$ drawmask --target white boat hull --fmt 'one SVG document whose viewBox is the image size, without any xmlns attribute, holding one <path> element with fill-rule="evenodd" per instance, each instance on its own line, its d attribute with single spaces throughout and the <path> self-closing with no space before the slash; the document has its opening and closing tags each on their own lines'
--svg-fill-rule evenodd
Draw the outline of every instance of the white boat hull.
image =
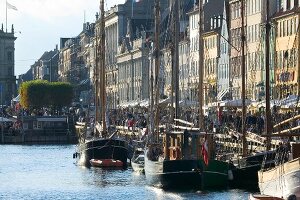
<svg viewBox="0 0 300 200">
<path fill-rule="evenodd" d="M 300 199 L 300 159 L 298 158 L 293 160 L 275 167 L 267 171 L 260 171 L 258 172 L 259 182 L 259 186 L 261 194 L 274 196 L 286 199 L 290 196 L 292 195 L 296 195 L 297 199 Z"/>
<path fill-rule="evenodd" d="M 144 171 L 144 164 L 137 163 L 131 162 L 132 169 L 136 172 L 143 173 Z"/>
</svg>

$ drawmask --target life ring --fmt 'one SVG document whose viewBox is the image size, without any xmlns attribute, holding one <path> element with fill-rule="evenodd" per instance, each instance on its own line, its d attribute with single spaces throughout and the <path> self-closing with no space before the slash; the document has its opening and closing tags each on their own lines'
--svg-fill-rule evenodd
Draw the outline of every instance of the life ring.
<svg viewBox="0 0 300 200">
<path fill-rule="evenodd" d="M 172 150 L 172 155 L 174 160 L 177 160 L 178 158 L 177 152 L 177 148 L 175 146 Z"/>
</svg>

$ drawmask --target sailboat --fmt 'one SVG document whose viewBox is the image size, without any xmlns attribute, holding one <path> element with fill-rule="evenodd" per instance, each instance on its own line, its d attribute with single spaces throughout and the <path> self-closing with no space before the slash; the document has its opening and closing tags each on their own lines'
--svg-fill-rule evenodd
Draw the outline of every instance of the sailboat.
<svg viewBox="0 0 300 200">
<path fill-rule="evenodd" d="M 79 145 L 78 152 L 80 158 L 78 163 L 89 167 L 91 166 L 98 167 L 118 167 L 127 168 L 127 160 L 129 152 L 129 146 L 126 140 L 116 138 L 116 132 L 111 134 L 107 131 L 106 122 L 107 113 L 106 112 L 106 89 L 105 82 L 106 84 L 105 75 L 105 37 L 104 4 L 104 0 L 100 0 L 100 10 L 101 14 L 100 23 L 100 41 L 98 45 L 98 37 L 96 37 L 97 49 L 96 57 L 95 82 L 95 104 L 96 110 L 95 127 L 93 123 L 86 123 L 84 130 L 85 131 L 79 141 Z M 96 133 L 92 136 L 88 138 L 88 129 L 95 129 Z M 99 115 L 99 107 L 101 107 L 101 121 Z M 98 68 L 98 62 L 100 65 Z"/>
<path fill-rule="evenodd" d="M 285 146 L 283 144 L 277 148 L 276 160 L 276 166 L 274 167 L 263 169 L 258 172 L 258 181 L 259 187 L 261 194 L 266 195 L 270 195 L 286 199 L 299 199 L 300 197 L 300 152 L 299 154 L 300 142 L 292 142 L 290 145 L 289 141 Z M 271 134 L 270 128 L 265 136 L 270 140 L 271 137 L 283 137 L 287 138 L 299 135 L 298 131 L 300 127 L 299 126 L 292 128 Z M 277 124 L 281 125 L 297 119 L 300 116 L 296 116 Z M 300 33 L 298 28 L 297 36 L 299 40 Z M 270 109 L 266 107 L 266 112 L 270 111 Z M 267 89 L 269 89 L 269 84 L 266 85 Z M 269 0 L 267 0 L 267 4 L 269 4 Z M 269 78 L 265 80 L 268 82 Z M 298 80 L 298 86 L 299 84 L 299 78 Z M 273 126 L 277 128 L 277 125 Z M 291 133 L 294 131 L 297 133 Z"/>
<path fill-rule="evenodd" d="M 233 176 L 234 178 L 232 184 L 233 187 L 244 188 L 250 188 L 257 189 L 258 185 L 258 177 L 257 172 L 263 168 L 261 167 L 268 168 L 274 166 L 275 151 L 270 151 L 270 141 L 267 141 L 267 147 L 266 151 L 261 152 L 254 155 L 249 155 L 248 152 L 247 133 L 245 129 L 246 121 L 245 88 L 245 83 L 246 75 L 245 68 L 246 70 L 245 61 L 245 41 L 246 43 L 244 26 L 245 24 L 244 20 L 245 10 L 245 1 L 241 0 L 241 14 L 242 18 L 241 29 L 241 34 L 242 42 L 241 40 L 242 67 L 241 71 L 242 75 L 242 137 L 243 147 L 242 158 L 237 160 L 238 165 L 234 166 L 233 171 Z M 266 81 L 266 121 L 267 133 L 270 129 L 270 102 L 269 83 L 270 82 Z M 266 54 L 269 55 L 269 36 L 269 31 L 267 26 L 266 37 Z M 266 80 L 269 80 L 269 59 L 266 55 L 265 63 L 266 65 Z M 267 15 L 269 15 L 268 12 L 268 4 L 267 7 Z"/>
<path fill-rule="evenodd" d="M 188 131 L 176 131 L 167 130 L 167 132 L 163 134 L 163 143 L 159 136 L 159 124 L 158 117 L 159 113 L 158 108 L 159 92 L 158 77 L 160 62 L 160 57 L 159 53 L 156 53 L 155 64 L 155 105 L 155 121 L 153 116 L 150 131 L 152 137 L 149 140 L 145 150 L 145 164 L 144 169 L 147 183 L 151 185 L 158 186 L 167 189 L 172 189 L 178 187 L 182 188 L 185 187 L 193 187 L 197 188 L 201 187 L 201 165 L 197 158 L 199 154 L 198 144 L 199 140 L 197 135 L 192 136 Z M 160 13 L 159 0 L 155 0 L 155 5 L 155 50 L 159 52 L 159 37 Z M 175 18 L 174 16 L 176 34 L 178 31 L 178 12 L 177 14 L 178 6 L 178 1 L 174 1 Z M 178 45 L 175 44 L 175 53 L 178 58 Z M 195 148 L 192 150 L 189 140 L 192 139 L 192 144 L 195 144 Z M 196 156 L 193 159 L 191 155 Z M 175 61 L 176 63 L 176 56 Z"/>
<path fill-rule="evenodd" d="M 144 167 L 147 183 L 153 185 L 168 189 L 181 188 L 193 188 L 201 189 L 209 187 L 227 186 L 228 174 L 228 164 L 224 162 L 218 161 L 211 159 L 207 151 L 209 146 L 208 142 L 212 135 L 205 132 L 200 132 L 200 128 L 193 128 L 190 123 L 178 118 L 179 114 L 178 77 L 178 71 L 173 73 L 172 80 L 172 96 L 175 92 L 174 98 L 175 110 L 174 114 L 176 118 L 171 121 L 175 124 L 169 126 L 160 139 L 159 131 L 158 110 L 158 87 L 159 57 L 159 53 L 156 53 L 155 68 L 155 120 L 152 118 L 154 128 L 149 128 L 152 135 L 146 146 L 145 155 L 145 165 Z M 173 70 L 178 70 L 178 36 L 179 32 L 178 5 L 178 0 L 174 0 L 173 6 L 175 30 L 173 58 Z M 159 51 L 159 44 L 158 40 L 159 36 L 159 1 L 156 0 L 156 20 L 155 43 L 155 50 Z M 202 1 L 198 4 L 201 5 L 200 12 L 202 12 Z"/>
</svg>

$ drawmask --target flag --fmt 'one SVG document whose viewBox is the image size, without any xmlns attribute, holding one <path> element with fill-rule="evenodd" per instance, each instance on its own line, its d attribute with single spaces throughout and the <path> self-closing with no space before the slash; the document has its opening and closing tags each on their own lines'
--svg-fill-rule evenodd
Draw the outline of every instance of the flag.
<svg viewBox="0 0 300 200">
<path fill-rule="evenodd" d="M 6 1 L 6 5 L 8 9 L 12 9 L 17 11 L 17 8 L 13 5 L 7 2 Z"/>
<path fill-rule="evenodd" d="M 208 147 L 206 138 L 205 136 L 205 140 L 202 146 L 202 150 L 201 148 L 203 160 L 206 166 L 208 165 Z"/>
</svg>

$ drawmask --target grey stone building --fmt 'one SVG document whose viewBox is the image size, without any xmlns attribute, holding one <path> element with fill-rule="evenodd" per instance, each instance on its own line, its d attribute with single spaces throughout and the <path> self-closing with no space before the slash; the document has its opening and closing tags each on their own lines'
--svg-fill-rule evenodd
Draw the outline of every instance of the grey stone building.
<svg viewBox="0 0 300 200">
<path fill-rule="evenodd" d="M 119 46 L 126 37 L 128 37 L 128 32 L 131 33 L 128 40 L 132 41 L 137 38 L 135 33 L 143 31 L 148 31 L 153 29 L 154 14 L 154 0 L 135 2 L 133 4 L 132 0 L 128 0 L 123 4 L 117 5 L 105 12 L 105 23 L 106 45 L 106 80 L 107 88 L 106 86 L 107 96 L 107 104 L 109 109 L 114 108 L 120 103 L 118 76 L 119 73 L 118 70 L 117 58 Z M 161 9 L 164 10 L 168 5 L 168 0 L 164 0 L 160 2 Z M 96 25 L 96 32 L 98 32 L 100 23 L 99 25 L 100 20 L 97 20 Z M 130 18 L 130 24 L 127 23 Z"/>
<path fill-rule="evenodd" d="M 58 64 L 59 52 L 57 47 L 53 50 L 44 52 L 44 53 L 38 61 L 32 66 L 33 70 L 33 75 L 34 79 L 46 80 L 50 82 L 53 82 L 58 80 L 58 74 L 57 76 L 58 70 Z"/>
<path fill-rule="evenodd" d="M 150 43 L 146 41 L 146 34 L 144 30 L 136 40 L 130 41 L 128 36 L 126 39 L 125 38 L 119 48 L 119 54 L 117 55 L 118 77 L 118 84 L 119 98 L 117 101 L 119 105 L 131 103 L 137 103 L 149 98 L 149 57 Z"/>
<path fill-rule="evenodd" d="M 13 25 L 11 31 L 12 32 L 5 32 L 3 29 L 3 24 L 2 27 L 0 31 L 0 82 L 2 90 L 2 101 L 0 104 L 4 104 L 9 105 L 12 98 L 16 96 L 16 78 L 14 74 L 15 62 L 15 42 L 16 38 L 14 35 L 14 30 Z"/>
</svg>

